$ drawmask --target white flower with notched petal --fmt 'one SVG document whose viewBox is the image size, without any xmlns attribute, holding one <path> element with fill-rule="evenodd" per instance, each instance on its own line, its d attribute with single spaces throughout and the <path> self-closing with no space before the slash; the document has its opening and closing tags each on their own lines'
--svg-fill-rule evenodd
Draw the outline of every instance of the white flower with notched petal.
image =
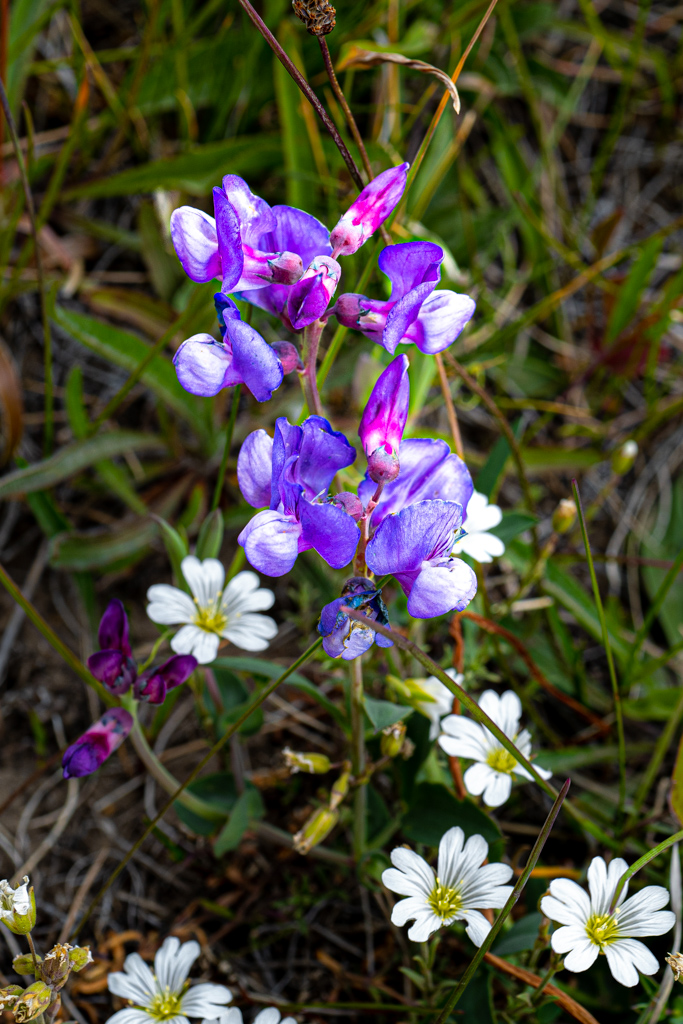
<svg viewBox="0 0 683 1024">
<path fill-rule="evenodd" d="M 490 807 L 499 807 L 509 798 L 513 773 L 529 781 L 533 778 L 502 745 L 486 727 L 460 715 L 451 715 L 442 721 L 441 728 L 445 731 L 439 738 L 439 744 L 448 755 L 470 759 L 476 762 L 465 771 L 463 780 L 469 793 L 478 796 L 483 793 L 484 803 Z M 514 744 L 528 760 L 531 753 L 531 737 L 527 730 L 518 730 L 523 707 L 518 697 L 513 691 L 507 691 L 499 697 L 493 690 L 487 690 L 480 696 L 479 706 Z M 544 779 L 550 778 L 553 773 L 536 765 L 536 769 Z"/>
<path fill-rule="evenodd" d="M 415 708 L 431 720 L 429 740 L 434 740 L 439 735 L 441 718 L 451 713 L 453 705 L 454 695 L 437 677 L 431 676 L 426 679 L 414 680 L 415 685 L 427 694 L 428 699 L 415 702 Z M 451 668 L 445 671 L 458 685 L 462 686 L 464 677 L 457 673 L 455 669 Z"/>
<path fill-rule="evenodd" d="M 466 517 L 462 525 L 467 534 L 458 540 L 453 549 L 453 554 L 465 553 L 480 563 L 490 563 L 494 557 L 499 557 L 505 553 L 505 545 L 497 536 L 487 531 L 499 525 L 502 519 L 502 512 L 498 505 L 489 504 L 486 496 L 478 492 L 474 491 L 467 506 Z"/>
<path fill-rule="evenodd" d="M 480 910 L 504 907 L 513 887 L 504 884 L 512 876 L 512 867 L 501 863 L 483 864 L 488 854 L 488 844 L 481 835 L 471 836 L 466 843 L 463 830 L 456 825 L 442 836 L 439 846 L 437 876 L 425 860 L 414 851 L 401 847 L 394 849 L 390 855 L 394 867 L 383 871 L 382 880 L 387 889 L 409 897 L 394 904 L 391 921 L 399 926 L 414 918 L 414 922 L 407 936 L 413 941 L 426 941 L 433 932 L 458 920 L 467 921 L 466 934 L 479 947 L 492 927 Z"/>
<path fill-rule="evenodd" d="M 201 561 L 194 556 L 186 556 L 181 563 L 181 570 L 193 594 L 193 598 L 178 588 L 165 584 L 152 585 L 147 592 L 148 604 L 147 613 L 151 620 L 161 625 L 183 625 L 171 641 L 171 647 L 177 654 L 193 654 L 200 664 L 208 664 L 216 658 L 221 637 L 237 646 L 250 651 L 264 651 L 277 632 L 277 626 L 273 618 L 255 613 L 271 608 L 275 599 L 272 591 L 259 588 L 259 578 L 255 573 L 248 571 L 239 572 L 224 588 L 225 576 L 224 566 L 216 559 L 208 558 Z"/>
<path fill-rule="evenodd" d="M 566 879 L 555 879 L 549 885 L 550 894 L 543 897 L 540 904 L 542 913 L 562 926 L 553 932 L 551 942 L 553 950 L 564 957 L 564 967 L 573 972 L 583 972 L 593 965 L 599 954 L 604 954 L 613 977 L 624 986 L 633 988 L 638 982 L 638 971 L 647 975 L 655 974 L 660 965 L 649 949 L 634 937 L 659 935 L 668 932 L 675 924 L 675 913 L 661 910 L 669 901 L 668 889 L 658 886 L 647 886 L 626 900 L 628 885 L 624 887 L 615 910 L 610 914 L 610 907 L 618 881 L 628 867 L 625 860 L 615 857 L 608 867 L 602 857 L 595 857 L 588 868 L 588 884 L 590 896 L 576 882 Z"/>
<path fill-rule="evenodd" d="M 289 1017 L 282 1019 L 280 1011 L 274 1007 L 270 1007 L 259 1012 L 254 1019 L 253 1024 L 296 1024 L 295 1018 Z M 216 1022 L 205 1020 L 201 1024 L 243 1024 L 243 1019 L 241 1011 L 236 1006 L 228 1010 L 220 1016 Z"/>
<path fill-rule="evenodd" d="M 23 916 L 28 914 L 31 908 L 31 901 L 28 889 L 29 881 L 28 875 L 23 877 L 22 884 L 14 889 L 6 879 L 0 880 L 0 921 L 12 922 L 16 915 Z"/>
<path fill-rule="evenodd" d="M 189 1024 L 188 1017 L 215 1020 L 224 1012 L 225 1007 L 232 999 L 232 992 L 223 985 L 204 983 L 188 987 L 187 976 L 192 965 L 200 954 L 200 946 L 195 940 L 181 944 L 177 937 L 168 937 L 155 955 L 154 973 L 138 953 L 126 956 L 123 972 L 115 972 L 108 975 L 108 991 L 130 1002 L 130 1007 L 116 1012 L 106 1024 Z"/>
</svg>

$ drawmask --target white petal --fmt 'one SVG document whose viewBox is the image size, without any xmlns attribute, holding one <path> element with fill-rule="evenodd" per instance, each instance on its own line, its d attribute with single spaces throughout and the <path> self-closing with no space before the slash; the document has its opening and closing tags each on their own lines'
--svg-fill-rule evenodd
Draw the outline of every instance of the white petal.
<svg viewBox="0 0 683 1024">
<path fill-rule="evenodd" d="M 442 884 L 449 887 L 460 879 L 456 877 L 458 865 L 464 848 L 465 835 L 461 827 L 455 826 L 446 831 L 440 840 L 438 852 L 437 873 Z"/>
<path fill-rule="evenodd" d="M 459 865 L 460 876 L 467 882 L 470 876 L 474 875 L 478 870 L 488 855 L 488 844 L 482 835 L 476 834 L 469 837 L 465 843 L 461 859 Z"/>
<path fill-rule="evenodd" d="M 261 1011 L 254 1020 L 253 1024 L 280 1024 L 281 1014 L 277 1008 L 271 1007 Z"/>
<path fill-rule="evenodd" d="M 135 1008 L 125 1008 L 115 1013 L 107 1019 L 107 1024 L 136 1024 L 152 1024 L 153 1018 L 143 1011 Z"/>
<path fill-rule="evenodd" d="M 596 960 L 599 953 L 599 947 L 591 942 L 586 936 L 582 942 L 576 945 L 564 958 L 564 964 L 565 968 L 573 972 L 578 973 L 586 970 L 590 968 Z"/>
<path fill-rule="evenodd" d="M 551 945 L 554 951 L 559 954 L 565 954 L 577 946 L 582 946 L 587 938 L 585 927 L 582 925 L 575 924 L 565 927 L 561 927 L 553 932 Z"/>
<path fill-rule="evenodd" d="M 147 592 L 147 598 L 150 602 L 146 610 L 148 617 L 154 622 L 165 625 L 173 625 L 191 622 L 196 612 L 196 607 L 189 595 L 177 588 L 166 584 L 158 584 L 150 587 Z"/>
<path fill-rule="evenodd" d="M 269 646 L 269 642 L 277 635 L 278 627 L 275 621 L 267 616 L 250 613 L 229 622 L 222 632 L 222 636 L 231 641 L 234 645 L 246 650 L 255 651 L 265 650 Z"/>
<path fill-rule="evenodd" d="M 424 859 L 414 851 L 401 847 L 393 849 L 390 856 L 391 861 L 394 866 L 408 875 L 416 886 L 420 886 L 420 891 L 430 895 L 435 883 L 434 872 Z"/>
<path fill-rule="evenodd" d="M 181 944 L 179 938 L 169 935 L 155 955 L 155 973 L 159 987 L 163 990 L 168 988 L 171 993 L 180 993 L 192 965 L 200 955 L 201 950 L 199 944 L 194 940 Z"/>
<path fill-rule="evenodd" d="M 616 887 L 621 877 L 628 868 L 627 862 L 621 858 L 613 858 L 610 862 L 607 869 L 606 887 L 609 898 L 608 907 L 611 902 Z M 624 888 L 617 902 L 617 906 L 620 906 L 626 899 L 628 892 L 628 882 Z"/>
<path fill-rule="evenodd" d="M 499 557 L 505 553 L 505 546 L 501 539 L 494 535 L 486 532 L 473 531 L 460 538 L 453 547 L 453 554 L 465 553 L 479 563 L 491 563 L 494 557 Z"/>
<path fill-rule="evenodd" d="M 621 940 L 608 945 L 605 949 L 605 953 L 612 976 L 621 984 L 627 987 L 633 987 L 638 984 L 639 978 L 632 956 L 627 944 L 629 940 Z M 655 960 L 654 970 L 646 973 L 654 973 L 659 966 Z"/>
<path fill-rule="evenodd" d="M 243 1024 L 243 1017 L 240 1009 L 236 1007 L 232 1007 L 223 1011 L 218 1017 L 211 1020 L 207 1019 L 202 1020 L 202 1024 Z"/>
<path fill-rule="evenodd" d="M 512 737 L 516 736 L 519 731 L 519 723 L 522 713 L 522 707 L 520 699 L 514 691 L 508 690 L 503 693 L 500 698 L 499 710 L 500 718 L 497 723 L 501 729 L 507 736 Z"/>
<path fill-rule="evenodd" d="M 549 887 L 550 895 L 566 906 L 567 910 L 565 916 L 571 915 L 569 920 L 547 914 L 552 919 L 564 924 L 575 923 L 585 923 L 591 914 L 593 905 L 584 889 L 575 881 L 564 878 L 558 878 L 551 881 Z"/>
<path fill-rule="evenodd" d="M 417 918 L 431 912 L 422 896 L 410 896 L 407 898 L 399 901 L 393 906 L 391 918 L 392 923 L 400 927 L 404 925 L 408 920 Z"/>
<path fill-rule="evenodd" d="M 491 929 L 491 926 L 485 916 L 474 909 L 463 915 L 467 923 L 466 931 L 473 944 L 479 948 Z"/>
<path fill-rule="evenodd" d="M 418 942 L 425 942 L 431 935 L 442 927 L 442 922 L 432 913 L 430 912 L 417 919 L 407 934 L 410 940 Z"/>
<path fill-rule="evenodd" d="M 215 1018 L 220 1014 L 221 1008 L 232 1000 L 232 993 L 228 988 L 222 985 L 209 983 L 201 983 L 189 989 L 183 996 L 181 1002 L 181 1008 L 182 1012 L 192 1017 L 200 1017 Z"/>
<path fill-rule="evenodd" d="M 494 770 L 487 764 L 478 762 L 469 767 L 464 774 L 463 779 L 466 788 L 469 793 L 474 796 L 478 796 L 482 794 L 489 784 L 495 774 Z"/>
<path fill-rule="evenodd" d="M 213 604 L 223 587 L 225 576 L 225 571 L 221 562 L 214 558 L 208 558 L 201 561 L 194 556 L 186 556 L 181 563 L 181 571 L 200 607 L 207 607 Z"/>
<path fill-rule="evenodd" d="M 670 911 L 663 914 L 658 913 L 669 901 L 669 891 L 663 887 L 657 886 L 647 886 L 623 903 L 618 913 L 619 931 L 626 936 L 640 936 L 662 934 L 672 928 L 676 916 Z"/>
<path fill-rule="evenodd" d="M 207 664 L 216 659 L 220 640 L 217 634 L 209 633 L 193 625 L 186 625 L 171 639 L 170 646 L 175 652 L 181 654 L 193 654 L 200 664 Z"/>
<path fill-rule="evenodd" d="M 446 735 L 439 740 L 440 744 L 444 750 L 452 756 L 458 756 L 479 761 L 485 761 L 490 748 L 490 733 L 477 723 L 460 715 L 449 715 L 441 721 L 441 727 Z M 442 743 L 442 739 L 448 741 Z"/>
<path fill-rule="evenodd" d="M 620 939 L 606 947 L 606 954 L 611 970 L 613 965 L 610 961 L 609 950 L 617 950 L 617 958 L 629 959 L 637 970 L 644 974 L 649 975 L 655 974 L 659 968 L 659 963 L 650 950 L 643 943 L 626 937 L 626 939 Z"/>
<path fill-rule="evenodd" d="M 584 928 L 585 935 L 585 924 L 587 919 L 590 914 L 590 906 L 587 899 L 588 911 L 584 915 L 579 909 L 577 905 L 570 906 L 565 902 L 558 899 L 552 895 L 546 895 L 542 897 L 540 905 L 541 912 L 552 921 L 561 925 Z"/>
<path fill-rule="evenodd" d="M 274 604 L 275 596 L 271 590 L 261 589 L 259 577 L 253 572 L 245 570 L 239 573 L 229 581 L 225 588 L 221 604 L 228 617 L 236 612 L 263 611 L 269 609 Z"/>
<path fill-rule="evenodd" d="M 505 803 L 510 796 L 511 788 L 511 778 L 509 774 L 494 771 L 488 783 L 483 795 L 483 799 L 486 806 L 493 808 L 498 807 Z"/>
</svg>

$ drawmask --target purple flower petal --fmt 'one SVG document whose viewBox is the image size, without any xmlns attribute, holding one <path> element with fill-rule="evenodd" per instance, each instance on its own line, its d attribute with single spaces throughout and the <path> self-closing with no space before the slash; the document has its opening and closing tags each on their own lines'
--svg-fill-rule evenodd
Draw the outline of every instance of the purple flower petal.
<svg viewBox="0 0 683 1024">
<path fill-rule="evenodd" d="M 325 256 L 317 256 L 297 283 L 291 287 L 287 305 L 288 316 L 295 330 L 300 330 L 321 317 L 327 308 L 341 276 L 341 269 L 336 260 Z"/>
<path fill-rule="evenodd" d="M 133 718 L 124 708 L 111 708 L 65 751 L 62 762 L 64 778 L 79 777 L 91 774 L 118 748 L 132 728 Z"/>
<path fill-rule="evenodd" d="M 440 266 L 444 257 L 442 247 L 424 240 L 387 246 L 381 252 L 378 259 L 378 267 L 392 282 L 391 302 L 396 302 L 415 288 L 424 283 L 438 283 L 440 276 Z"/>
<path fill-rule="evenodd" d="M 246 245 L 258 248 L 262 236 L 274 230 L 276 225 L 276 218 L 268 204 L 262 199 L 252 193 L 244 179 L 236 175 L 225 175 L 222 181 L 222 188 L 226 196 L 237 215 L 240 225 L 242 242 Z"/>
<path fill-rule="evenodd" d="M 462 559 L 452 557 L 446 565 L 435 566 L 427 564 L 422 569 L 410 590 L 407 605 L 409 614 L 417 618 L 431 618 L 453 611 L 462 611 L 470 602 L 477 592 L 477 580 L 474 572 Z"/>
<path fill-rule="evenodd" d="M 116 649 L 121 651 L 129 658 L 132 654 L 129 642 L 129 625 L 125 610 L 121 601 L 117 599 L 112 599 L 105 610 L 99 625 L 98 638 L 100 648 L 109 650 Z"/>
<path fill-rule="evenodd" d="M 354 520 L 338 507 L 331 504 L 320 505 L 302 501 L 299 510 L 302 532 L 302 541 L 309 547 L 313 547 L 332 568 L 341 568 L 349 564 L 354 557 L 360 536 L 360 530 Z"/>
<path fill-rule="evenodd" d="M 231 292 L 241 278 L 244 260 L 239 218 L 224 192 L 221 188 L 213 188 L 214 208 L 217 236 L 222 268 L 222 284 L 221 291 L 225 293 Z"/>
<path fill-rule="evenodd" d="M 404 508 L 397 514 L 386 517 L 367 545 L 366 560 L 368 566 L 377 576 L 419 570 L 423 562 L 446 550 L 448 541 L 462 523 L 462 508 L 458 503 L 426 500 L 417 502 Z"/>
<path fill-rule="evenodd" d="M 135 696 L 138 700 L 142 700 L 154 705 L 159 705 L 163 703 L 168 691 L 186 682 L 196 668 L 198 663 L 196 658 L 191 655 L 174 655 L 156 669 L 150 670 L 138 679 Z"/>
<path fill-rule="evenodd" d="M 299 542 L 302 531 L 301 525 L 291 516 L 272 510 L 265 510 L 256 514 L 238 536 L 238 542 L 244 549 L 249 563 L 260 572 L 269 576 L 281 576 L 291 570 L 299 552 Z"/>
<path fill-rule="evenodd" d="M 388 169 L 377 176 L 363 189 L 358 197 L 343 215 L 331 233 L 330 240 L 335 256 L 348 255 L 355 253 L 393 211 L 402 196 L 406 186 L 407 172 L 409 164 L 405 163 L 397 167 Z"/>
<path fill-rule="evenodd" d="M 229 381 L 232 364 L 232 354 L 230 348 L 222 342 L 218 342 L 210 334 L 197 334 L 183 342 L 176 352 L 173 361 L 180 384 L 189 393 L 204 397 L 210 397 L 219 393 L 226 385 L 226 377 Z M 239 383 L 239 378 L 230 383 Z"/>
<path fill-rule="evenodd" d="M 378 378 L 363 412 L 358 432 L 367 457 L 381 447 L 390 453 L 398 453 L 408 415 L 410 392 L 408 373 L 409 362 L 405 354 L 394 359 Z"/>
<path fill-rule="evenodd" d="M 429 296 L 423 304 L 417 317 L 406 330 L 402 341 L 414 342 L 421 351 L 428 354 L 434 354 L 445 350 L 455 341 L 474 314 L 476 307 L 475 301 L 465 294 L 460 294 L 447 290 L 438 290 Z"/>
<path fill-rule="evenodd" d="M 394 353 L 399 343 L 406 340 L 406 335 L 419 316 L 425 300 L 429 298 L 436 285 L 432 282 L 428 282 L 417 286 L 400 299 L 391 309 L 387 315 L 385 327 L 382 335 L 381 344 L 390 354 Z"/>
<path fill-rule="evenodd" d="M 222 277 L 221 260 L 219 253 L 217 232 L 215 220 L 203 211 L 184 205 L 172 213 L 170 222 L 171 238 L 177 255 L 185 272 L 191 280 L 201 283 Z"/>
<path fill-rule="evenodd" d="M 88 667 L 93 676 L 97 679 L 112 693 L 118 695 L 127 692 L 137 675 L 136 663 L 121 651 L 117 650 L 104 650 L 91 655 L 87 661 Z"/>
<path fill-rule="evenodd" d="M 282 366 L 275 352 L 254 328 L 240 320 L 233 319 L 226 322 L 226 337 L 230 340 L 232 348 L 232 369 L 246 385 L 256 400 L 262 402 L 270 400 L 272 393 L 281 385 L 283 378 Z"/>
<path fill-rule="evenodd" d="M 303 365 L 297 348 L 293 343 L 283 340 L 272 342 L 271 346 L 275 352 L 282 366 L 283 372 L 286 375 L 292 372 L 303 370 Z"/>
<path fill-rule="evenodd" d="M 328 421 L 321 417 L 311 416 L 306 419 L 301 427 L 291 425 L 284 416 L 277 419 L 273 448 L 273 488 L 271 496 L 271 507 L 276 508 L 281 499 L 279 482 L 284 473 L 285 466 L 292 456 L 297 456 L 297 462 L 293 463 L 292 482 L 303 488 L 306 499 L 311 500 L 321 494 L 326 494 L 333 479 L 338 471 L 352 464 L 356 457 L 356 453 L 343 434 L 332 429 Z"/>
<path fill-rule="evenodd" d="M 249 434 L 244 441 L 239 452 L 237 464 L 237 476 L 240 489 L 245 499 L 255 508 L 264 508 L 270 504 L 271 494 L 271 482 L 273 458 L 273 440 L 263 428 Z"/>
</svg>

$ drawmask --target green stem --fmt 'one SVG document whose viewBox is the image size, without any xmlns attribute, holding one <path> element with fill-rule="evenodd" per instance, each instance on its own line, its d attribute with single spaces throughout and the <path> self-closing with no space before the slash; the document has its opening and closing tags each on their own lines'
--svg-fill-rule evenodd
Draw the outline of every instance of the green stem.
<svg viewBox="0 0 683 1024">
<path fill-rule="evenodd" d="M 48 312 L 41 252 L 39 242 L 35 208 L 25 163 L 16 127 L 2 79 L 0 79 L 0 101 L 10 133 L 24 192 L 28 217 L 30 222 L 34 245 L 38 289 L 40 298 L 41 314 L 44 344 L 45 422 L 43 440 L 44 456 L 49 456 L 52 452 L 54 433 L 54 395 L 52 353 L 52 342 Z"/>
<path fill-rule="evenodd" d="M 358 148 L 364 168 L 370 181 L 374 178 L 372 170 L 365 147 L 352 111 L 337 79 L 325 36 L 317 36 L 328 76 L 334 93 L 342 108 L 350 131 Z"/>
<path fill-rule="evenodd" d="M 623 717 L 621 698 L 611 647 L 605 613 L 600 594 L 592 557 L 581 500 L 576 479 L 572 480 L 572 484 L 592 585 L 597 610 L 601 625 L 603 642 L 607 658 L 609 673 L 612 689 L 617 729 L 619 773 L 619 795 L 618 818 L 622 818 L 625 801 L 626 783 L 626 756 Z"/>
<path fill-rule="evenodd" d="M 665 727 L 656 744 L 649 763 L 633 800 L 633 808 L 624 828 L 624 832 L 633 827 L 641 808 L 657 776 L 660 767 L 683 717 L 683 689 L 673 714 L 668 718 Z"/>
<path fill-rule="evenodd" d="M 361 657 L 351 660 L 351 681 L 350 702 L 352 741 L 352 772 L 358 780 L 364 775 L 366 764 L 366 756 L 364 730 L 363 679 Z M 366 784 L 361 784 L 356 787 L 354 798 L 353 844 L 355 860 L 359 862 L 364 852 L 366 839 L 366 813 L 367 793 Z"/>
<path fill-rule="evenodd" d="M 233 722 L 196 766 L 183 783 L 179 785 L 170 798 L 148 825 L 117 866 L 106 882 L 93 899 L 73 934 L 77 934 L 91 915 L 94 909 L 118 876 L 137 852 L 159 822 L 180 798 L 184 791 L 199 775 L 202 770 L 237 731 L 241 726 L 285 680 L 303 664 L 310 659 L 322 644 L 322 637 L 320 637 L 276 679 L 257 694 L 239 718 Z"/>
<path fill-rule="evenodd" d="M 437 677 L 453 694 L 479 723 L 485 726 L 514 758 L 521 765 L 529 772 L 537 783 L 553 800 L 557 798 L 559 792 L 540 776 L 533 763 L 526 758 L 510 739 L 480 707 L 470 694 L 451 679 L 441 667 L 414 643 L 366 616 L 347 606 L 342 606 L 341 610 L 350 618 L 392 640 L 396 646 L 411 653 L 415 660 L 428 670 L 429 674 Z M 617 851 L 621 849 L 620 844 L 586 816 L 567 799 L 565 806 L 568 813 L 589 833 L 610 849 Z"/>
<path fill-rule="evenodd" d="M 145 661 L 138 668 L 138 676 L 151 665 L 157 654 L 161 646 L 168 638 L 172 634 L 172 630 L 168 629 L 161 634 L 155 642 L 149 655 Z"/>
<path fill-rule="evenodd" d="M 609 910 L 610 915 L 614 912 L 620 896 L 626 884 L 640 869 L 648 864 L 660 854 L 673 845 L 683 839 L 683 829 L 668 838 L 646 853 L 627 869 L 620 878 L 615 890 Z"/>
<path fill-rule="evenodd" d="M 304 368 L 300 375 L 304 395 L 310 415 L 322 415 L 322 407 L 318 391 L 316 375 L 317 359 L 320 340 L 325 325 L 323 321 L 319 319 L 310 324 L 304 329 L 302 351 L 302 359 Z"/>
<path fill-rule="evenodd" d="M 474 975 L 484 957 L 499 934 L 503 924 L 513 909 L 521 894 L 528 879 L 540 856 L 570 786 L 569 778 L 560 791 L 533 847 L 524 870 L 518 879 L 509 898 L 485 939 L 468 966 L 463 976 L 436 1020 L 435 1024 L 444 1024 Z"/>
<path fill-rule="evenodd" d="M 24 611 L 26 615 L 55 650 L 76 674 L 89 686 L 96 691 L 105 704 L 112 706 L 116 703 L 112 697 L 92 675 L 86 667 L 61 640 L 30 601 L 25 597 L 6 571 L 0 564 L 0 582 L 5 588 L 13 599 Z"/>
<path fill-rule="evenodd" d="M 233 436 L 236 419 L 238 414 L 241 391 L 241 385 L 237 383 L 233 392 L 231 409 L 226 431 L 226 435 L 223 454 L 215 487 L 211 509 L 213 511 L 218 508 L 223 488 L 227 463 Z"/>
<path fill-rule="evenodd" d="M 537 1006 L 540 1002 L 545 989 L 557 972 L 559 968 L 558 964 L 552 961 L 551 965 L 533 994 L 530 1001 L 533 1006 Z"/>
</svg>

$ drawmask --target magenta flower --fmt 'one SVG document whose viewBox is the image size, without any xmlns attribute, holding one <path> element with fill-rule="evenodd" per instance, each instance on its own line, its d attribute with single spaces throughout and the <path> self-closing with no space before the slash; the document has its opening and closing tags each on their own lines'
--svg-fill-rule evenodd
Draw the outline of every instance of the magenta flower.
<svg viewBox="0 0 683 1024">
<path fill-rule="evenodd" d="M 149 668 L 139 676 L 134 685 L 134 694 L 137 700 L 156 705 L 162 705 L 168 692 L 187 681 L 197 667 L 197 659 L 192 655 L 183 654 L 173 656 L 157 668 Z"/>
<path fill-rule="evenodd" d="M 409 505 L 396 514 L 387 516 L 376 530 L 366 548 L 366 562 L 371 571 L 380 576 L 392 574 L 399 583 L 408 598 L 407 608 L 410 615 L 417 618 L 431 618 L 455 610 L 462 611 L 476 594 L 477 582 L 475 573 L 465 562 L 451 554 L 457 536 L 461 530 L 463 511 L 461 505 L 455 502 L 439 500 L 422 500 Z"/>
<path fill-rule="evenodd" d="M 440 265 L 444 258 L 443 249 L 431 242 L 409 242 L 386 247 L 379 255 L 379 267 L 393 284 L 389 301 L 374 300 L 356 293 L 345 293 L 340 296 L 332 312 L 342 324 L 360 331 L 393 354 L 399 343 L 415 343 L 423 353 L 433 354 L 443 351 L 454 342 L 474 313 L 476 304 L 469 296 L 446 290 L 435 290 L 440 278 Z"/>
<path fill-rule="evenodd" d="M 408 415 L 410 392 L 408 373 L 409 362 L 404 354 L 394 359 L 378 378 L 363 413 L 358 431 L 368 462 L 368 475 L 372 481 L 388 483 L 399 475 L 399 464 L 398 453 Z"/>
<path fill-rule="evenodd" d="M 341 267 L 333 258 L 325 256 L 317 256 L 300 279 L 289 291 L 287 306 L 287 315 L 294 330 L 301 330 L 318 319 L 324 314 L 335 291 L 341 275 Z"/>
<path fill-rule="evenodd" d="M 91 774 L 101 766 L 104 762 L 121 744 L 132 728 L 133 719 L 129 712 L 121 708 L 111 708 L 106 712 L 73 744 L 65 751 L 62 762 L 64 778 L 81 777 Z"/>
<path fill-rule="evenodd" d="M 334 568 L 341 568 L 351 562 L 358 543 L 359 529 L 354 520 L 343 509 L 328 500 L 328 489 L 337 471 L 351 464 L 355 458 L 355 451 L 342 434 L 332 429 L 322 417 L 310 416 L 301 427 L 291 425 L 283 416 L 277 420 L 274 440 L 263 430 L 255 431 L 246 438 L 239 455 L 237 471 L 239 485 L 246 500 L 256 508 L 270 507 L 257 513 L 239 535 L 238 542 L 244 549 L 251 565 L 266 575 L 281 576 L 292 568 L 299 553 L 313 548 Z"/>
<path fill-rule="evenodd" d="M 355 201 L 342 216 L 330 236 L 334 258 L 355 253 L 394 210 L 405 190 L 409 164 L 405 163 L 381 173 L 366 186 Z"/>
<path fill-rule="evenodd" d="M 243 382 L 259 402 L 267 401 L 282 382 L 284 369 L 277 351 L 267 343 L 255 329 L 242 321 L 239 310 L 235 303 L 225 295 L 218 293 L 215 298 L 222 340 L 218 341 L 209 334 L 197 334 L 183 342 L 176 352 L 173 360 L 180 385 L 190 393 L 205 397 L 216 395 L 225 388 Z"/>
</svg>

